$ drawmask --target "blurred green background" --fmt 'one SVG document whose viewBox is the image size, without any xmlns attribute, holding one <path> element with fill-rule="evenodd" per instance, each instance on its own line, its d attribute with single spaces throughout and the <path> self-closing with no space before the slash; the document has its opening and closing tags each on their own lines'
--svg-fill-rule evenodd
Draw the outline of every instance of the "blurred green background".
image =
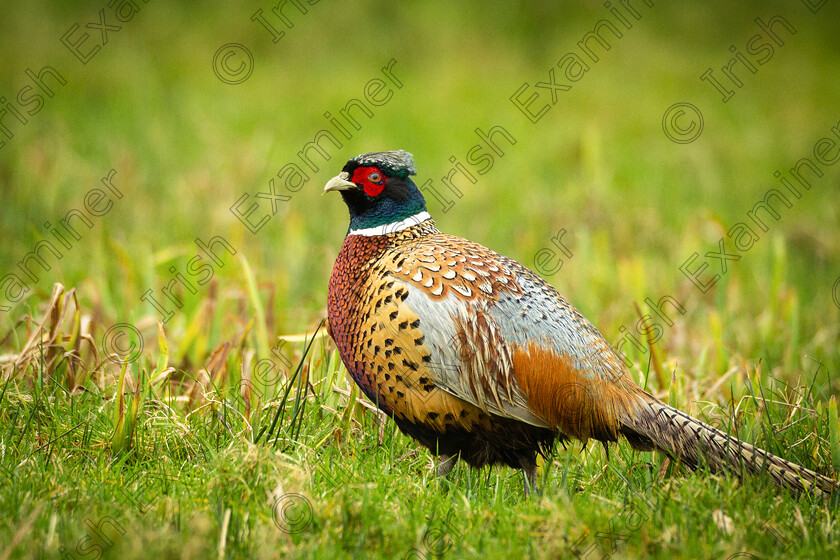
<svg viewBox="0 0 840 560">
<path fill-rule="evenodd" d="M 250 264 L 267 304 L 272 334 L 303 331 L 323 317 L 328 276 L 348 223 L 340 197 L 321 197 L 322 187 L 352 156 L 369 151 L 405 148 L 416 156 L 419 183 L 444 176 L 477 142 L 474 129 L 501 125 L 518 140 L 475 185 L 460 183 L 465 196 L 446 214 L 435 201 L 428 204 L 441 230 L 470 238 L 533 267 L 534 257 L 562 227 L 574 256 L 548 278 L 614 343 L 622 326 L 636 323 L 635 302 L 672 294 L 688 310 L 662 338 L 667 357 L 687 369 L 706 368 L 719 373 L 736 364 L 761 359 L 774 374 L 794 382 L 818 369 L 821 382 L 840 365 L 840 311 L 831 296 L 840 268 L 838 169 L 824 166 L 825 175 L 776 222 L 706 295 L 699 293 L 678 269 L 693 252 L 717 251 L 719 238 L 776 184 L 773 174 L 812 154 L 815 142 L 840 124 L 840 44 L 837 3 L 827 3 L 814 15 L 803 2 L 719 2 L 686 4 L 629 2 L 641 15 L 607 51 L 595 47 L 601 59 L 534 125 L 508 100 L 525 81 L 540 97 L 534 108 L 551 101 L 547 89 L 533 89 L 555 66 L 601 19 L 618 22 L 602 2 L 391 3 L 370 1 L 301 3 L 308 13 L 286 4 L 291 29 L 271 13 L 272 3 L 136 2 L 141 9 L 84 65 L 59 40 L 76 23 L 96 43 L 100 9 L 109 24 L 119 23 L 103 2 L 30 2 L 6 8 L 0 21 L 0 95 L 12 100 L 29 81 L 24 70 L 53 66 L 67 81 L 24 126 L 8 113 L 0 120 L 15 134 L 0 151 L 0 275 L 7 275 L 46 233 L 44 222 L 57 223 L 113 167 L 123 197 L 60 261 L 47 257 L 52 267 L 11 311 L 0 314 L 2 337 L 26 313 L 36 314 L 56 281 L 77 289 L 80 301 L 103 324 L 158 316 L 138 299 L 149 288 L 157 293 L 198 252 L 193 240 L 223 235 Z M 264 215 L 269 203 L 254 198 L 320 129 L 329 128 L 324 112 L 338 113 L 391 60 L 403 86 L 338 150 L 327 144 L 331 158 L 309 180 L 256 235 L 249 232 L 228 209 L 245 192 Z M 228 256 L 214 274 L 221 308 L 210 343 L 249 318 L 242 260 Z M 671 142 L 662 131 L 663 112 L 677 101 L 695 104 L 705 117 L 703 134 L 689 145 Z M 226 43 L 244 44 L 253 55 L 253 75 L 239 85 L 224 84 L 213 72 L 213 54 Z M 727 103 L 699 76 L 709 67 L 720 77 L 734 46 L 756 64 L 756 74 L 737 68 L 744 84 Z M 763 65 L 745 47 L 759 31 L 754 19 L 782 15 L 797 31 L 775 28 L 784 42 Z M 202 285 L 196 294 L 177 292 L 185 305 L 166 326 L 176 343 L 210 289 Z M 285 35 L 278 41 L 251 17 L 259 10 Z M 626 16 L 625 3 L 609 4 Z"/>
</svg>

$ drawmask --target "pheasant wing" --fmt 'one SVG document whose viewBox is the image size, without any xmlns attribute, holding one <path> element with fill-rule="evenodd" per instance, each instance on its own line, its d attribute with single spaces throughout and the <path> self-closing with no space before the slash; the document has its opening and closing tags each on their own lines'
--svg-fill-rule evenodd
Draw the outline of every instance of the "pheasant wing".
<svg viewBox="0 0 840 560">
<path fill-rule="evenodd" d="M 615 441 L 619 428 L 619 417 L 635 406 L 633 395 L 641 391 L 627 376 L 623 364 L 598 331 L 552 287 L 527 268 L 480 245 L 454 236 L 435 234 L 406 246 L 388 263 L 389 273 L 408 287 L 405 303 L 420 319 L 420 326 L 430 353 L 427 366 L 435 385 L 490 413 L 539 426 L 558 427 L 566 434 L 585 440 L 590 437 Z"/>
</svg>

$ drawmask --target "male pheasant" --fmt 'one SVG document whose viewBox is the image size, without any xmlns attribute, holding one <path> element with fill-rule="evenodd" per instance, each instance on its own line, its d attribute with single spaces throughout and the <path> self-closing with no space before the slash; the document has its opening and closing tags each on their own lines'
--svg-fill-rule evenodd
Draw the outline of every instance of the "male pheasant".
<svg viewBox="0 0 840 560">
<path fill-rule="evenodd" d="M 768 473 L 777 484 L 792 490 L 829 494 L 837 487 L 833 480 L 736 439 L 656 399 L 633 382 L 622 361 L 598 331 L 560 293 L 527 268 L 476 243 L 440 232 L 427 212 L 425 200 L 410 176 L 416 174 L 412 154 L 402 150 L 364 154 L 349 160 L 339 175 L 328 182 L 323 192 L 339 191 L 350 211 L 350 225 L 329 281 L 328 304 L 329 329 L 345 366 L 364 394 L 395 421 L 399 428 L 441 457 L 437 474 L 448 474 L 458 456 L 474 467 L 499 463 L 524 470 L 526 495 L 536 482 L 536 454 L 546 452 L 558 438 L 615 442 L 621 434 L 637 450 L 660 450 L 693 468 L 706 463 L 712 471 Z"/>
</svg>

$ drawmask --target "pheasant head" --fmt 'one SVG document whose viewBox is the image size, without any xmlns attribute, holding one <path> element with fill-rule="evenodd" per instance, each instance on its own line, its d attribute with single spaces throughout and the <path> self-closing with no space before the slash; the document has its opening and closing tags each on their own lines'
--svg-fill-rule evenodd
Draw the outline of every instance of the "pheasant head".
<svg viewBox="0 0 840 560">
<path fill-rule="evenodd" d="M 350 215 L 350 231 L 367 231 L 379 228 L 386 232 L 389 225 L 408 221 L 417 222 L 428 219 L 425 199 L 410 176 L 415 175 L 416 171 L 412 154 L 403 150 L 362 154 L 349 160 L 340 174 L 329 181 L 325 187 L 324 192 L 339 191 L 348 207 Z"/>
</svg>

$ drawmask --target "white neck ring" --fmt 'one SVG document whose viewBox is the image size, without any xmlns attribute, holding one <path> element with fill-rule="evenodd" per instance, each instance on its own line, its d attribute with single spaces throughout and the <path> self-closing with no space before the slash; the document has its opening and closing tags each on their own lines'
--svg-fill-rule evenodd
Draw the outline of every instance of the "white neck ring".
<svg viewBox="0 0 840 560">
<path fill-rule="evenodd" d="M 430 215 L 427 211 L 423 211 L 400 221 L 368 228 L 353 230 L 352 228 L 347 235 L 377 236 L 392 234 L 419 224 L 424 221 L 431 219 Z"/>
</svg>

